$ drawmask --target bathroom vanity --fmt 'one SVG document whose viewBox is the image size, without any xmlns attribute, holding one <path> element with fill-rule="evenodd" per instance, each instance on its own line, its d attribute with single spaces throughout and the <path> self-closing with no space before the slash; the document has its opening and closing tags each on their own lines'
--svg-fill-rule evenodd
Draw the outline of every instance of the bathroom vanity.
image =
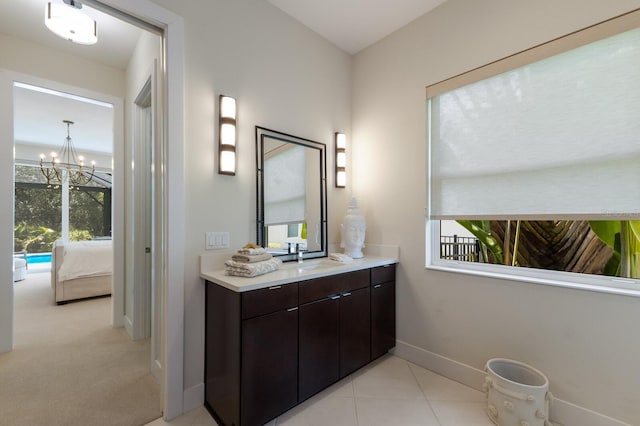
<svg viewBox="0 0 640 426">
<path fill-rule="evenodd" d="M 368 257 L 344 264 L 324 259 L 284 264 L 280 270 L 255 278 L 225 276 L 224 271 L 200 272 L 206 283 L 205 369 L 205 406 L 222 425 L 249 426 L 262 425 L 384 354 L 395 345 L 395 280 L 396 258 Z"/>
</svg>

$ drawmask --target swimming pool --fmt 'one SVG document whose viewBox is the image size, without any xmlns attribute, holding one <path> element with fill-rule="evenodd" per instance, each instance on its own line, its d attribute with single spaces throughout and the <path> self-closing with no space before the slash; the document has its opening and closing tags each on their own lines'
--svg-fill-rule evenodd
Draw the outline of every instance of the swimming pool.
<svg viewBox="0 0 640 426">
<path fill-rule="evenodd" d="M 29 264 L 42 263 L 50 263 L 51 261 L 51 253 L 35 253 L 31 254 L 27 254 L 27 260 Z"/>
</svg>

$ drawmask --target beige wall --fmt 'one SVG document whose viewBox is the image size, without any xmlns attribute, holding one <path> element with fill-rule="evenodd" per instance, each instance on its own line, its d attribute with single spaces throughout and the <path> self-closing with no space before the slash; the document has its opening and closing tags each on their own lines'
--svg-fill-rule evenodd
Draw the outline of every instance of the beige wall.
<svg viewBox="0 0 640 426">
<path fill-rule="evenodd" d="M 230 231 L 230 252 L 256 240 L 256 210 L 255 125 L 327 143 L 328 172 L 333 164 L 333 132 L 340 131 L 350 134 L 351 113 L 350 106 L 350 56 L 296 22 L 264 0 L 202 0 L 183 2 L 167 0 L 153 0 L 158 4 L 182 16 L 185 30 L 185 199 L 186 215 L 184 284 L 185 288 L 185 325 L 184 384 L 185 390 L 202 385 L 204 357 L 204 283 L 199 277 L 199 255 L 204 252 L 205 231 Z M 236 97 L 238 106 L 238 171 L 236 176 L 217 175 L 216 144 L 217 131 L 216 124 L 217 102 L 220 94 Z M 329 203 L 332 240 L 339 239 L 336 216 L 341 215 L 347 202 L 348 192 L 333 190 L 333 178 L 329 172 Z"/>
<path fill-rule="evenodd" d="M 425 86 L 640 6 L 640 1 L 546 0 L 536 2 L 504 0 L 450 0 L 445 4 L 357 55 L 353 59 L 353 110 L 354 191 L 363 202 L 368 222 L 367 241 L 371 243 L 399 244 L 401 261 L 398 276 L 398 340 L 479 369 L 492 357 L 513 358 L 536 366 L 549 377 L 552 391 L 557 397 L 633 424 L 640 424 L 640 406 L 638 396 L 640 345 L 637 338 L 640 321 L 640 299 L 510 281 L 425 270 L 426 144 Z"/>
<path fill-rule="evenodd" d="M 0 33 L 0 68 L 7 69 L 18 73 L 22 73 L 72 86 L 86 89 L 124 99 L 125 89 L 125 71 L 121 70 L 63 52 L 51 49 L 31 42 L 5 35 Z"/>
</svg>

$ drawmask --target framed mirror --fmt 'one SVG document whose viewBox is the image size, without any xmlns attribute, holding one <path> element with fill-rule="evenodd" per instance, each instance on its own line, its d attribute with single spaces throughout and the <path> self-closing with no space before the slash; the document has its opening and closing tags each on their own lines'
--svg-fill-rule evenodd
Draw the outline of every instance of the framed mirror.
<svg viewBox="0 0 640 426">
<path fill-rule="evenodd" d="M 325 144 L 256 126 L 257 180 L 257 243 L 268 250 L 273 256 L 277 256 L 284 261 L 297 259 L 297 252 L 302 250 L 304 258 L 327 257 L 327 199 L 326 176 L 326 148 Z"/>
</svg>

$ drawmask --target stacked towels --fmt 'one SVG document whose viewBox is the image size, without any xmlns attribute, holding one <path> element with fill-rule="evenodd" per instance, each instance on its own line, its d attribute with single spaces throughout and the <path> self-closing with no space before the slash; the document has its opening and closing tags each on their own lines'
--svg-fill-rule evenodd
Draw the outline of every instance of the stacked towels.
<svg viewBox="0 0 640 426">
<path fill-rule="evenodd" d="M 269 253 L 264 248 L 252 245 L 248 245 L 237 251 L 237 254 L 232 255 L 232 259 L 225 262 L 225 270 L 227 275 L 247 277 L 253 277 L 265 274 L 277 270 L 282 263 L 280 259 L 275 258 Z"/>
</svg>

